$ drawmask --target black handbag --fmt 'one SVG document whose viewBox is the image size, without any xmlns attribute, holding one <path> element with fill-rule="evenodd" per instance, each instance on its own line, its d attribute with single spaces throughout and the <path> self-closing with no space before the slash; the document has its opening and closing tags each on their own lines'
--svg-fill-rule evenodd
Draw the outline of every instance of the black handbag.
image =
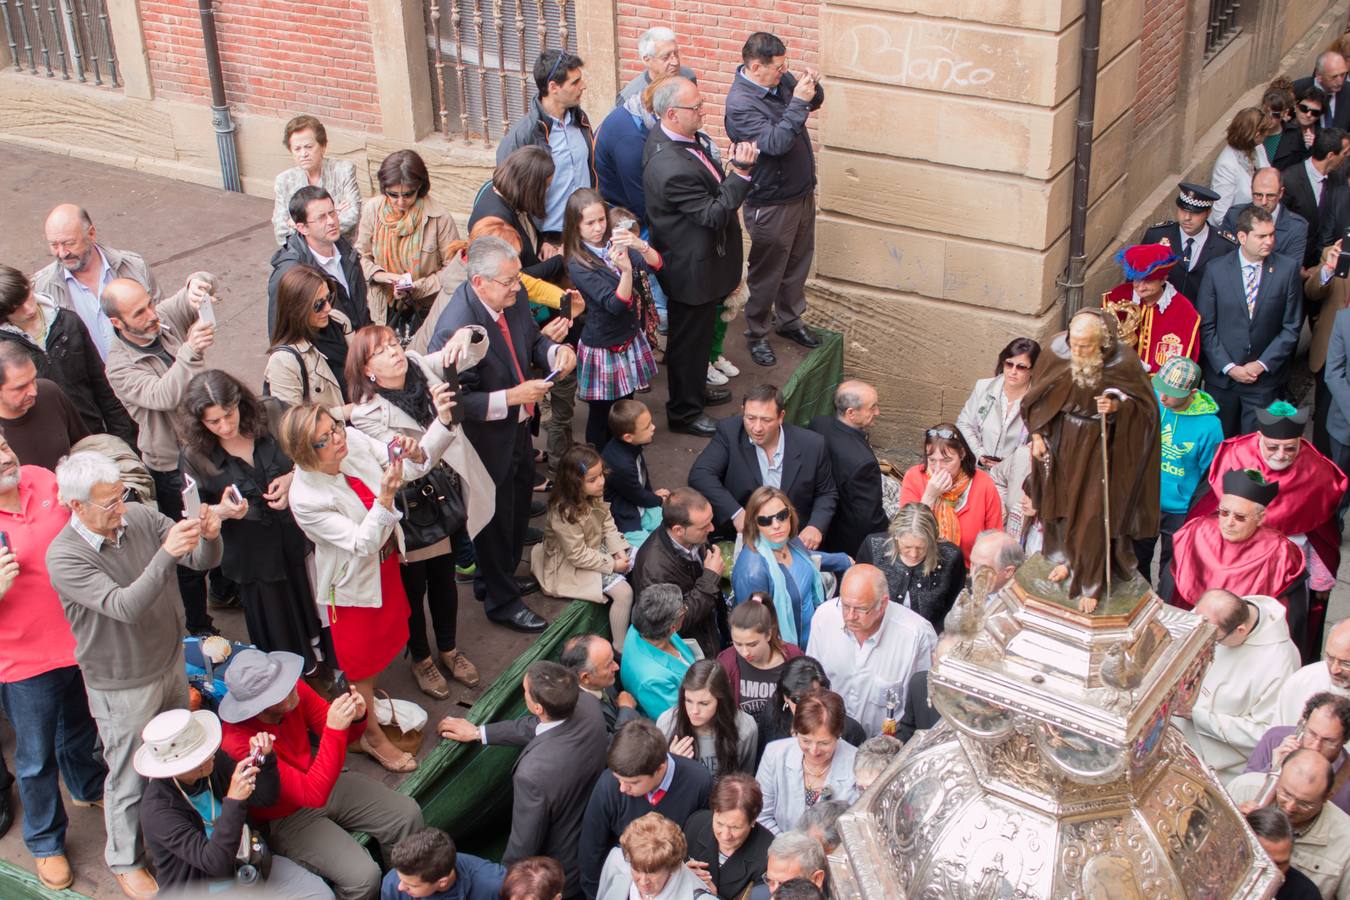
<svg viewBox="0 0 1350 900">
<path fill-rule="evenodd" d="M 458 533 L 467 523 L 467 512 L 458 475 L 444 462 L 438 462 L 429 473 L 403 486 L 395 496 L 395 504 L 402 517 L 402 526 L 406 550 L 411 551 L 431 546 Z"/>
</svg>

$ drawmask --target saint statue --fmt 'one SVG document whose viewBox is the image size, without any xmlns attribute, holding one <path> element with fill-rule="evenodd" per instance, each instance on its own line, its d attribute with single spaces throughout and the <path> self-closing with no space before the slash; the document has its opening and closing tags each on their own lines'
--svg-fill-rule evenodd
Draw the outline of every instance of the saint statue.
<svg viewBox="0 0 1350 900">
<path fill-rule="evenodd" d="M 1107 590 L 1108 564 L 1111 578 L 1129 581 L 1137 573 L 1133 541 L 1158 534 L 1160 452 L 1158 407 L 1148 374 L 1135 351 L 1118 338 L 1114 313 L 1099 309 L 1085 309 L 1072 316 L 1068 330 L 1057 335 L 1039 358 L 1022 404 L 1022 414 L 1031 437 L 1032 470 L 1028 490 L 1044 529 L 1043 553 L 1054 566 L 1049 576 L 1052 581 L 1068 581 L 1068 591 L 1083 612 L 1092 612 Z"/>
</svg>

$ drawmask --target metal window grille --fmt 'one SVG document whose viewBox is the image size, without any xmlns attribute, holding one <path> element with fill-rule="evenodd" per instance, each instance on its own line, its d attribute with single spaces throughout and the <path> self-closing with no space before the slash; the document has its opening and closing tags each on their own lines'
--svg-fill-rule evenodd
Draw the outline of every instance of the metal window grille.
<svg viewBox="0 0 1350 900">
<path fill-rule="evenodd" d="M 551 49 L 572 49 L 577 28 L 575 5 L 567 0 L 424 0 L 430 75 L 437 130 L 447 135 L 460 135 L 466 142 L 476 137 L 488 142 L 503 136 L 515 119 L 522 115 L 537 94 L 532 72 L 538 53 Z"/>
<path fill-rule="evenodd" d="M 1215 56 L 1235 38 L 1241 33 L 1241 27 L 1238 21 L 1241 4 L 1241 0 L 1209 0 L 1209 10 L 1204 55 L 1206 60 Z"/>
<path fill-rule="evenodd" d="M 81 82 L 120 87 L 116 56 L 114 51 L 106 0 L 0 0 L 0 14 L 15 69 L 51 78 L 76 79 Z"/>
</svg>

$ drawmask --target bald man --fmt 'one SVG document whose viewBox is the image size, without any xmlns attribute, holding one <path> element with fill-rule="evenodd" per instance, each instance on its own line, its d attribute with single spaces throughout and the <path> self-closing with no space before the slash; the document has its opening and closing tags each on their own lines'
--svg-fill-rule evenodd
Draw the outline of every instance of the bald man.
<svg viewBox="0 0 1350 900">
<path fill-rule="evenodd" d="M 1284 196 L 1283 180 L 1280 171 L 1272 166 L 1256 170 L 1251 181 L 1252 202 L 1231 206 L 1225 216 L 1221 228 L 1230 233 L 1236 233 L 1237 218 L 1243 209 L 1253 205 L 1263 208 L 1273 216 L 1275 223 L 1275 253 L 1280 253 L 1296 261 L 1300 267 L 1313 264 L 1304 262 L 1308 252 L 1309 222 L 1302 216 L 1280 203 Z M 1314 264 L 1319 254 L 1315 246 L 1312 251 Z M 1312 240 L 1315 245 L 1319 237 L 1314 233 Z"/>
<path fill-rule="evenodd" d="M 215 326 L 198 319 L 200 299 L 196 290 L 185 290 L 156 306 L 149 291 L 139 281 L 116 278 L 108 284 L 101 295 L 101 309 L 114 328 L 115 337 L 105 364 L 109 384 L 138 426 L 138 448 L 156 486 L 157 501 L 161 512 L 176 522 L 183 513 L 183 484 L 179 469 L 179 446 L 174 427 L 174 413 L 186 392 L 189 381 L 205 369 L 205 352 L 214 343 Z M 215 633 L 206 609 L 205 576 L 195 570 L 179 567 L 180 587 L 187 616 L 187 627 L 190 634 Z M 200 497 L 203 503 L 218 502 L 217 497 Z"/>
<path fill-rule="evenodd" d="M 980 533 L 972 547 L 968 569 L 972 576 L 978 569 L 986 567 L 995 572 L 995 578 L 991 590 L 991 596 L 999 591 L 1011 581 L 1020 565 L 1025 562 L 1026 554 L 1024 549 L 1015 537 L 1005 531 L 991 529 Z"/>
<path fill-rule="evenodd" d="M 1329 633 L 1322 652 L 1322 659 L 1304 666 L 1286 680 L 1277 699 L 1275 725 L 1295 725 L 1301 717 L 1307 700 L 1316 693 L 1325 691 L 1350 700 L 1350 619 L 1340 621 Z"/>
<path fill-rule="evenodd" d="M 882 477 L 877 458 L 869 443 L 869 430 L 880 414 L 879 398 L 875 388 L 861 381 L 851 380 L 840 384 L 834 394 L 835 416 L 822 415 L 814 418 L 808 428 L 823 436 L 838 494 L 838 504 L 821 546 L 823 550 L 856 556 L 868 535 L 885 530 L 889 523 L 882 504 Z"/>
<path fill-rule="evenodd" d="M 1300 749 L 1289 755 L 1281 768 L 1269 802 L 1279 807 L 1288 817 L 1295 833 L 1291 862 L 1315 884 L 1325 900 L 1350 900 L 1350 816 L 1328 801 L 1333 783 L 1332 766 L 1324 757 L 1312 750 Z M 1239 776 L 1228 785 L 1229 795 L 1245 815 L 1261 805 L 1268 785 L 1268 774 L 1252 772 Z"/>
<path fill-rule="evenodd" d="M 856 564 L 843 575 L 838 596 L 815 609 L 806 654 L 818 660 L 829 677 L 832 689 L 842 695 L 847 713 L 861 723 L 867 735 L 879 734 L 888 711 L 898 720 L 904 708 L 910 679 L 916 671 L 929 669 L 938 638 L 932 625 L 923 617 L 890 598 L 884 573 L 870 564 Z"/>
<path fill-rule="evenodd" d="M 1215 589 L 1202 593 L 1193 611 L 1217 629 L 1214 659 L 1204 677 L 1189 717 L 1175 717 L 1174 722 L 1194 749 L 1224 780 L 1243 773 L 1246 760 L 1267 729 L 1274 723 L 1275 703 L 1284 680 L 1299 667 L 1299 653 L 1289 636 L 1284 607 L 1274 598 L 1256 595 L 1242 598 L 1227 590 Z"/>
<path fill-rule="evenodd" d="M 33 275 L 32 285 L 35 292 L 47 295 L 59 306 L 73 310 L 85 324 L 102 358 L 106 359 L 114 339 L 113 326 L 102 310 L 100 300 L 103 291 L 114 279 L 125 278 L 140 283 L 158 305 L 163 299 L 162 292 L 144 258 L 136 252 L 117 250 L 98 243 L 94 224 L 87 211 L 74 204 L 66 203 L 55 206 L 44 223 L 44 237 L 54 261 Z M 190 276 L 179 294 L 192 290 L 200 296 L 209 290 L 210 275 L 197 271 Z"/>
</svg>

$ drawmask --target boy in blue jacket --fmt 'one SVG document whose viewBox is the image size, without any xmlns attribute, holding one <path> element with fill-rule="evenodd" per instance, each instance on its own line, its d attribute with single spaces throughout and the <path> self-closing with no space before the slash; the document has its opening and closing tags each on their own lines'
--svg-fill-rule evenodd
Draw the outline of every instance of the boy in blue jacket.
<svg viewBox="0 0 1350 900">
<path fill-rule="evenodd" d="M 390 853 L 391 870 L 386 874 L 381 886 L 380 900 L 404 900 L 408 898 L 429 898 L 433 900 L 497 900 L 506 871 L 502 866 L 481 858 L 458 852 L 451 838 L 441 829 L 429 827 L 412 833 L 397 843 Z"/>
</svg>

